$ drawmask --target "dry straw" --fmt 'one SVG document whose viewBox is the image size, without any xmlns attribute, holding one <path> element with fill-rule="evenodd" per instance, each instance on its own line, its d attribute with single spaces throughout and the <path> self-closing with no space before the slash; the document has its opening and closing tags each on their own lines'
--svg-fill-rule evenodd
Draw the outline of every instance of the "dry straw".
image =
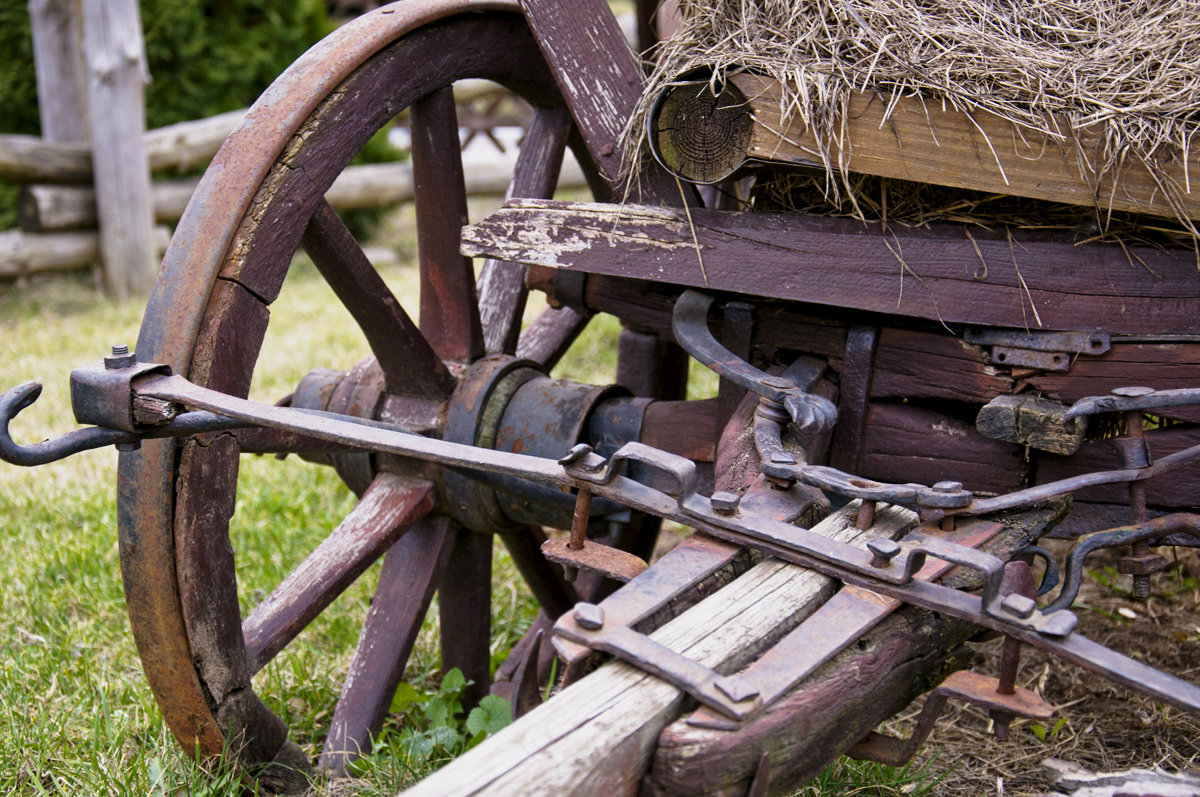
<svg viewBox="0 0 1200 797">
<path fill-rule="evenodd" d="M 868 91 L 895 98 L 914 95 L 970 113 L 982 109 L 1071 145 L 1078 129 L 1100 125 L 1107 143 L 1098 161 L 1080 164 L 1095 182 L 1128 159 L 1139 159 L 1151 167 L 1167 158 L 1187 158 L 1197 127 L 1200 93 L 1200 0 L 711 0 L 680 0 L 681 23 L 678 33 L 660 47 L 646 97 L 627 134 L 635 139 L 628 152 L 641 150 L 646 106 L 662 88 L 683 76 L 711 73 L 716 81 L 733 70 L 747 69 L 780 80 L 787 88 L 785 113 L 806 123 L 823 143 L 830 177 L 840 171 L 842 180 L 828 180 L 824 191 L 835 199 L 853 184 L 827 153 L 840 151 L 848 99 L 853 92 Z"/>
</svg>

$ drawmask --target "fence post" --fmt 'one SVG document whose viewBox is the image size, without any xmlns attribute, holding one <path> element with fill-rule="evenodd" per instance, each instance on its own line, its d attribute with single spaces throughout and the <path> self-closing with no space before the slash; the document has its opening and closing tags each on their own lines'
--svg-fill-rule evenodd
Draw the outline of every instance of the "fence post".
<svg viewBox="0 0 1200 797">
<path fill-rule="evenodd" d="M 82 0 L 84 49 L 87 66 L 94 178 L 100 226 L 100 248 L 107 289 L 116 297 L 149 293 L 157 272 L 149 170 L 144 151 L 145 112 L 144 87 L 149 78 L 146 62 L 137 0 Z"/>
</svg>

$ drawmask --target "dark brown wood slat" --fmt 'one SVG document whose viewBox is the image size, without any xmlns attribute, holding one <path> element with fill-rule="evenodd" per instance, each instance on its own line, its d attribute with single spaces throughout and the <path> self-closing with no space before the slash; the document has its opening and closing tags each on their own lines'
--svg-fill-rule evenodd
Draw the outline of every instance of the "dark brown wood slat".
<svg viewBox="0 0 1200 797">
<path fill-rule="evenodd" d="M 1200 372 L 1196 369 L 1200 359 L 1200 342 L 1176 342 L 1172 343 L 1114 343 L 1110 351 L 1100 356 L 1076 357 L 1067 373 L 1042 373 L 1028 377 L 1028 385 L 1059 401 L 1072 402 L 1087 396 L 1103 395 L 1117 387 L 1134 385 L 1153 387 L 1160 390 L 1200 387 Z M 1192 407 L 1164 408 L 1156 413 L 1167 417 L 1200 422 L 1200 408 Z"/>
<path fill-rule="evenodd" d="M 411 107 L 412 149 L 415 207 L 417 217 L 421 299 L 419 324 L 422 332 L 440 357 L 465 362 L 473 361 L 484 353 L 481 322 L 477 305 L 472 261 L 459 253 L 460 229 L 467 221 L 467 209 L 456 115 L 452 89 L 446 88 L 421 98 Z"/>
<path fill-rule="evenodd" d="M 560 108 L 535 108 L 520 151 L 508 197 L 553 197 L 572 124 L 569 112 Z M 480 312 L 487 353 L 513 353 L 516 348 L 527 295 L 525 283 L 526 266 L 488 258 L 483 267 L 478 285 Z"/>
<path fill-rule="evenodd" d="M 328 202 L 322 201 L 317 207 L 302 238 L 302 244 L 331 288 L 358 324 L 383 371 L 386 389 L 390 393 L 429 398 L 444 398 L 453 388 L 454 381 L 439 358 L 369 261 L 354 237 Z"/>
<path fill-rule="evenodd" d="M 1116 333 L 1154 334 L 1163 329 L 1190 334 L 1200 333 L 1200 276 L 1192 251 L 1082 244 L 1046 233 L 990 231 L 967 233 L 959 226 L 913 229 L 866 224 L 853 220 L 800 215 L 693 210 L 690 221 L 681 210 L 628 205 L 617 206 L 516 199 L 487 220 L 464 230 L 464 252 L 621 277 L 664 280 L 682 285 L 953 323 L 1039 329 L 1058 330 L 1094 329 Z M 693 243 L 693 232 L 703 254 L 703 273 Z"/>
<path fill-rule="evenodd" d="M 347 763 L 371 750 L 373 737 L 380 731 L 437 584 L 449 561 L 453 538 L 451 522 L 446 516 L 432 516 L 419 522 L 388 550 L 384 558 L 378 582 L 365 623 L 338 702 L 320 760 L 320 768 L 336 777 L 345 775 Z"/>
<path fill-rule="evenodd" d="M 547 308 L 521 333 L 516 353 L 519 358 L 535 361 L 548 371 L 553 368 L 588 322 L 589 317 L 569 307 Z"/>
<path fill-rule="evenodd" d="M 634 395 L 663 400 L 673 400 L 682 399 L 686 392 L 689 357 L 670 337 L 661 337 L 626 327 L 618 335 L 618 358 L 616 383 L 630 390 Z"/>
<path fill-rule="evenodd" d="M 426 515 L 432 507 L 431 483 L 380 473 L 353 510 L 323 542 L 260 604 L 247 617 L 242 626 L 247 656 L 252 673 L 260 669 L 324 609 L 415 522 Z"/>
<path fill-rule="evenodd" d="M 458 527 L 453 540 L 452 566 L 443 573 L 439 587 L 439 615 L 443 673 L 457 667 L 472 684 L 463 691 L 463 706 L 468 710 L 488 693 L 490 684 L 490 619 L 492 536 Z"/>
<path fill-rule="evenodd" d="M 910 405 L 873 403 L 868 409 L 861 475 L 881 481 L 930 484 L 945 480 L 961 481 L 968 489 L 999 493 L 1011 491 L 1021 486 L 1024 476 L 1020 447 L 982 437 L 972 425 L 943 414 Z"/>
<path fill-rule="evenodd" d="M 997 395 L 1011 392 L 1014 382 L 1007 374 L 1007 370 L 991 367 L 983 349 L 951 335 L 885 327 L 879 333 L 870 390 L 871 398 L 938 398 L 986 403 Z"/>
<path fill-rule="evenodd" d="M 863 449 L 863 440 L 869 396 L 871 390 L 874 355 L 880 331 L 873 327 L 857 326 L 848 330 L 839 388 L 838 416 L 832 439 L 830 453 L 830 464 L 838 469 L 852 473 L 858 472 Z"/>
<path fill-rule="evenodd" d="M 558 0 L 554 2 L 531 2 L 525 0 L 522 5 L 536 40 L 552 70 L 597 168 L 610 185 L 617 186 L 622 161 L 620 142 L 623 129 L 641 95 L 644 78 L 640 63 L 630 48 L 605 0 Z M 641 182 L 642 200 L 672 205 L 681 205 L 682 192 L 674 178 L 655 165 L 648 168 Z"/>
</svg>

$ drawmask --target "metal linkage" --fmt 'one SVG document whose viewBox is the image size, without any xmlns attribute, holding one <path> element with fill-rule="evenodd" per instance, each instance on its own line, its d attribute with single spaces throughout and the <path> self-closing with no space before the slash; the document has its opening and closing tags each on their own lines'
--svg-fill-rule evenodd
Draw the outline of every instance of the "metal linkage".
<svg viewBox="0 0 1200 797">
<path fill-rule="evenodd" d="M 168 416 L 186 407 L 221 416 L 219 423 L 280 429 L 352 448 L 395 454 L 445 466 L 506 475 L 547 484 L 581 489 L 631 508 L 697 528 L 717 538 L 756 549 L 881 595 L 963 619 L 1034 645 L 1178 707 L 1200 713 L 1200 688 L 1126 657 L 1073 633 L 1076 617 L 1068 611 L 1039 611 L 1031 600 L 1015 600 L 1000 593 L 1003 563 L 996 557 L 923 531 L 890 546 L 885 541 L 866 549 L 835 541 L 812 531 L 757 514 L 739 503 L 712 499 L 697 493 L 696 465 L 690 460 L 638 443 L 627 443 L 606 460 L 586 446 L 577 446 L 559 462 L 546 459 L 428 438 L 362 419 L 259 404 L 194 385 L 182 377 L 129 367 L 114 369 L 113 380 L 128 374 L 126 400 L 116 396 L 110 383 L 101 388 L 81 386 L 80 400 L 88 401 L 88 389 L 103 390 L 119 423 L 128 417 L 128 404 L 158 407 Z M 985 587 L 981 597 L 913 577 L 929 558 L 976 569 L 984 573 Z M 29 385 L 6 394 L 0 405 L 0 423 L 7 438 L 7 421 L 37 395 Z M 135 438 L 169 435 L 178 418 L 157 427 L 138 425 Z M 657 488 L 637 479 L 661 485 L 663 475 L 670 478 L 669 487 Z M 93 404 L 101 414 L 97 421 L 107 424 L 103 404 Z M 638 463 L 635 479 L 628 469 L 629 463 Z M 736 704 L 742 701 L 725 692 Z"/>
</svg>

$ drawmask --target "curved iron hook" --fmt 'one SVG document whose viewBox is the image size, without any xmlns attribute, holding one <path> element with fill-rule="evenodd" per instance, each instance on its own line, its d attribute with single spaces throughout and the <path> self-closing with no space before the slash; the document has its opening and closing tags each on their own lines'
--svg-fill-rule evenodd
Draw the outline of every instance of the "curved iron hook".
<svg viewBox="0 0 1200 797">
<path fill-rule="evenodd" d="M 34 380 L 9 389 L 0 395 L 0 460 L 17 466 L 30 467 L 51 463 L 84 451 L 121 443 L 138 444 L 142 439 L 184 436 L 210 431 L 216 431 L 244 427 L 246 423 L 210 412 L 189 412 L 178 416 L 169 424 L 148 428 L 143 432 L 131 432 L 100 427 L 90 427 L 74 430 L 55 439 L 27 445 L 18 444 L 12 437 L 9 430 L 10 421 L 35 402 L 42 392 L 42 385 Z"/>
<path fill-rule="evenodd" d="M 1012 558 L 1017 559 L 1028 556 L 1041 559 L 1046 567 L 1034 597 L 1041 597 L 1053 589 L 1059 582 L 1060 578 L 1056 561 L 1051 553 L 1044 548 L 1032 544 L 1026 546 L 1014 554 Z"/>
<path fill-rule="evenodd" d="M 135 442 L 141 438 L 133 433 L 95 427 L 75 430 L 53 440 L 47 440 L 29 445 L 18 444 L 12 438 L 9 429 L 9 422 L 19 413 L 33 404 L 42 392 L 42 385 L 34 380 L 12 388 L 0 395 L 0 460 L 19 466 L 30 467 L 50 463 L 80 452 L 118 443 Z"/>
</svg>

